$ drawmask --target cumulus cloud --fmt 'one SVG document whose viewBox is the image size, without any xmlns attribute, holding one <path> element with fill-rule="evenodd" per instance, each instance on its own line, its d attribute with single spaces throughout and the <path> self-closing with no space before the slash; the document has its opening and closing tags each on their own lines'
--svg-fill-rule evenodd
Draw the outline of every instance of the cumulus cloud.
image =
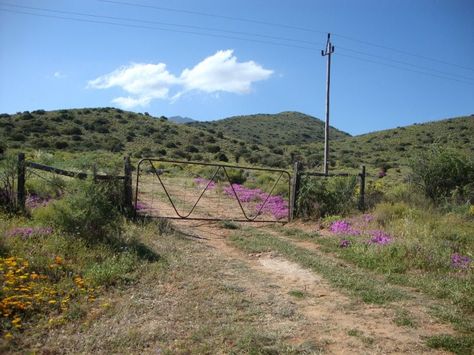
<svg viewBox="0 0 474 355">
<path fill-rule="evenodd" d="M 168 71 L 164 63 L 153 64 L 137 63 L 121 67 L 110 73 L 89 81 L 87 87 L 95 89 L 106 89 L 117 87 L 125 91 L 130 96 L 114 98 L 113 102 L 124 108 L 130 108 L 149 105 L 151 101 L 156 99 L 175 100 L 187 92 L 194 91 L 216 94 L 223 92 L 242 94 L 250 93 L 253 82 L 267 79 L 273 74 L 272 70 L 266 69 L 253 61 L 239 62 L 233 54 L 233 50 L 225 50 L 208 57 L 190 69 L 186 68 L 179 77 L 172 74 Z"/>
<path fill-rule="evenodd" d="M 233 50 L 226 50 L 224 51 L 219 51 L 212 56 L 206 58 L 191 69 L 186 69 L 182 72 L 181 77 L 184 86 L 186 90 L 191 90 L 195 89 L 210 93 L 220 91 L 242 94 L 250 92 L 252 82 L 268 79 L 273 72 L 272 70 L 265 69 L 258 64 L 252 61 L 238 63 L 236 58 L 233 54 Z"/>
<path fill-rule="evenodd" d="M 101 89 L 108 89 L 114 87 L 118 87 L 135 97 L 118 97 L 112 101 L 127 108 L 138 106 L 146 106 L 154 99 L 164 99 L 168 98 L 169 88 L 179 82 L 178 78 L 168 72 L 164 63 L 154 64 L 134 63 L 128 66 L 124 66 L 108 74 L 106 74 L 88 82 L 88 88 Z"/>
</svg>

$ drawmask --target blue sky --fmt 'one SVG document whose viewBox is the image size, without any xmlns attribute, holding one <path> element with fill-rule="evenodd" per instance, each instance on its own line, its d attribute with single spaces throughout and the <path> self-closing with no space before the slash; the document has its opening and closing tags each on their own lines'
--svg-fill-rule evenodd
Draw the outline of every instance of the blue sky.
<svg viewBox="0 0 474 355">
<path fill-rule="evenodd" d="M 324 48 L 327 32 L 331 32 L 335 52 L 332 58 L 331 97 L 331 125 L 354 134 L 474 113 L 474 2 L 470 0 L 363 0 L 359 1 L 247 0 L 232 1 L 192 0 L 106 0 L 61 1 L 57 0 L 0 0 L 0 112 L 12 113 L 26 110 L 113 106 L 157 116 L 181 115 L 201 120 L 212 120 L 235 115 L 289 111 L 299 111 L 324 119 L 326 60 L 319 51 Z"/>
</svg>

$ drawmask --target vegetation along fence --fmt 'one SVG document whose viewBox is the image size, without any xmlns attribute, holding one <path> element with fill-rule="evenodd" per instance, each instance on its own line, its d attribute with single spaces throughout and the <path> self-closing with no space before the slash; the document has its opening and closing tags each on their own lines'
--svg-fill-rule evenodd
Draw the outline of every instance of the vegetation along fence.
<svg viewBox="0 0 474 355">
<path fill-rule="evenodd" d="M 124 157 L 124 175 L 115 175 L 97 174 L 95 167 L 92 174 L 81 172 L 70 171 L 25 160 L 25 153 L 18 153 L 17 174 L 17 197 L 16 195 L 17 209 L 25 211 L 27 195 L 26 188 L 27 175 L 28 170 L 51 184 L 57 184 L 60 189 L 64 188 L 52 179 L 49 179 L 34 172 L 37 171 L 41 171 L 53 174 L 55 176 L 60 176 L 79 179 L 83 180 L 89 178 L 93 179 L 95 181 L 123 181 L 123 188 L 121 189 L 123 210 L 128 215 L 132 215 L 133 210 L 132 185 L 132 169 L 130 159 L 130 157 Z"/>
<path fill-rule="evenodd" d="M 329 214 L 340 214 L 348 211 L 353 205 L 362 211 L 365 210 L 365 198 L 366 170 L 365 166 L 361 166 L 361 172 L 356 174 L 344 173 L 324 173 L 304 170 L 300 162 L 295 162 L 293 172 L 291 201 L 292 211 L 291 209 L 292 218 L 297 216 L 304 217 L 322 217 Z"/>
<path fill-rule="evenodd" d="M 292 175 L 287 170 L 234 166 L 220 164 L 164 160 L 148 158 L 143 159 L 138 163 L 135 192 L 133 197 L 132 180 L 132 168 L 129 156 L 124 158 L 123 175 L 98 174 L 95 167 L 92 173 L 72 171 L 25 160 L 25 153 L 19 153 L 17 162 L 16 205 L 18 210 L 26 210 L 27 204 L 27 176 L 36 175 L 50 184 L 56 184 L 58 176 L 71 179 L 91 179 L 95 181 L 114 181 L 121 184 L 117 187 L 124 213 L 129 216 L 140 214 L 168 218 L 210 220 L 232 220 L 246 222 L 287 222 L 296 217 L 321 217 L 343 213 L 352 208 L 365 209 L 365 193 L 366 171 L 363 165 L 359 174 L 339 173 L 328 174 L 303 170 L 301 163 L 295 163 Z M 39 175 L 39 171 L 53 175 L 49 178 Z"/>
</svg>

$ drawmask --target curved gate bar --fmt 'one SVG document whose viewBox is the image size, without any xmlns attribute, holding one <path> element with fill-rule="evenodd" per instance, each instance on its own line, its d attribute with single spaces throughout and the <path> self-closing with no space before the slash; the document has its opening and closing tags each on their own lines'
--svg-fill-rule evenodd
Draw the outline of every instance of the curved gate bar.
<svg viewBox="0 0 474 355">
<path fill-rule="evenodd" d="M 221 168 L 220 165 L 218 168 L 214 173 L 212 177 L 209 181 L 208 183 L 199 196 L 197 200 L 191 209 L 189 213 L 185 215 L 181 215 L 178 211 L 171 197 L 161 179 L 156 169 L 150 159 L 150 164 L 152 167 L 156 175 L 172 206 L 177 215 L 181 218 L 184 219 L 188 218 L 192 213 L 210 184 L 213 180 Z"/>
<path fill-rule="evenodd" d="M 237 200 L 243 214 L 245 218 L 249 221 L 255 221 L 256 219 L 260 214 L 260 213 L 271 195 L 271 194 L 283 175 L 283 172 L 280 173 L 280 175 L 274 184 L 268 195 L 265 200 L 260 207 L 260 208 L 257 212 L 256 216 L 251 218 L 247 216 L 247 215 L 235 190 L 230 180 L 230 178 L 224 166 L 222 167 L 225 173 L 234 194 Z"/>
</svg>

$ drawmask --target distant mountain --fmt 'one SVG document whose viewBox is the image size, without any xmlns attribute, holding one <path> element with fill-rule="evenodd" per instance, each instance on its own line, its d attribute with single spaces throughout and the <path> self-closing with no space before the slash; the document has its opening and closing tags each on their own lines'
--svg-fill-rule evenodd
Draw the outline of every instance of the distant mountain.
<svg viewBox="0 0 474 355">
<path fill-rule="evenodd" d="M 187 125 L 194 127 L 199 127 L 211 132 L 219 132 L 225 136 L 236 138 L 243 140 L 250 144 L 262 144 L 272 149 L 286 145 L 297 145 L 324 140 L 324 122 L 314 117 L 298 112 L 283 112 L 276 114 L 259 114 L 243 116 L 237 116 L 215 121 L 207 122 L 194 122 Z M 331 127 L 330 132 L 331 139 L 335 140 L 345 138 L 350 136 L 349 134 Z"/>
<path fill-rule="evenodd" d="M 168 118 L 169 121 L 179 124 L 191 123 L 192 122 L 197 122 L 197 121 L 193 119 L 188 117 L 177 116 L 173 116 Z"/>
</svg>

